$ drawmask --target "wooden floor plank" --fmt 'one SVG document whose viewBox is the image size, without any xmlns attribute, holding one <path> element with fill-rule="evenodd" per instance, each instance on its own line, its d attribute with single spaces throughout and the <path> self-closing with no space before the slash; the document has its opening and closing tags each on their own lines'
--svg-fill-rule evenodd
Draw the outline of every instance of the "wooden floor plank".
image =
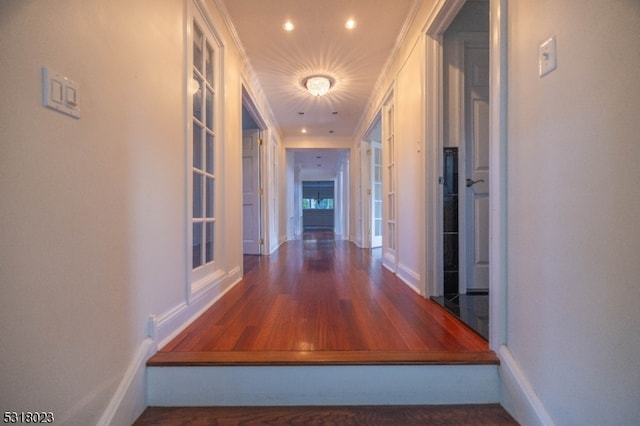
<svg viewBox="0 0 640 426">
<path fill-rule="evenodd" d="M 183 359 L 185 363 L 230 363 L 234 356 L 244 362 L 259 362 L 260 357 L 282 363 L 290 352 L 290 362 L 340 363 L 340 357 L 345 363 L 364 362 L 434 363 L 438 357 L 445 362 L 497 362 L 497 357 L 490 351 L 485 340 L 437 304 L 417 294 L 395 275 L 382 266 L 378 250 L 361 249 L 349 242 L 335 240 L 332 233 L 305 234 L 303 239 L 287 242 L 272 256 L 252 256 L 247 258 L 244 278 L 200 317 L 150 359 L 150 364 L 163 365 Z"/>
</svg>

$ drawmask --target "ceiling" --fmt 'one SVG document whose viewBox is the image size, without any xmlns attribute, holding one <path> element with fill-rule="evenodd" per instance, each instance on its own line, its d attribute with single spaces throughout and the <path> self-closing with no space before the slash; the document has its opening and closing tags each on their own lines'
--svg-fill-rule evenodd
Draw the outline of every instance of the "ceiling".
<svg viewBox="0 0 640 426">
<path fill-rule="evenodd" d="M 333 179 L 340 171 L 340 165 L 344 160 L 348 160 L 348 150 L 344 149 L 307 149 L 292 149 L 295 166 L 300 170 L 300 176 L 302 180 L 314 180 Z"/>
<path fill-rule="evenodd" d="M 394 50 L 415 7 L 417 0 L 262 0 L 219 0 L 234 27 L 247 59 L 267 99 L 283 139 L 298 138 L 315 139 L 352 138 L 375 89 L 377 81 Z M 307 77 L 316 74 L 328 75 L 335 81 L 329 93 L 321 97 L 313 96 L 304 89 L 302 81 Z M 345 22 L 350 18 L 356 20 L 357 26 L 351 30 L 345 29 Z M 282 28 L 285 21 L 291 21 L 296 28 L 288 32 Z M 317 168 L 316 155 L 310 152 L 310 167 Z"/>
</svg>

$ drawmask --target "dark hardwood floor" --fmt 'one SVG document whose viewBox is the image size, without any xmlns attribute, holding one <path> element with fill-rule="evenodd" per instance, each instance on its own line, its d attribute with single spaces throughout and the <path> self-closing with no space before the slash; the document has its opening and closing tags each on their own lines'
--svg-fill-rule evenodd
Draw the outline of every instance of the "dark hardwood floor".
<svg viewBox="0 0 640 426">
<path fill-rule="evenodd" d="M 149 360 L 148 365 L 329 364 L 378 364 L 382 363 L 405 364 L 448 363 L 497 364 L 498 360 L 485 340 L 436 303 L 417 294 L 381 265 L 380 255 L 374 250 L 360 249 L 347 241 L 335 240 L 331 232 L 304 233 L 303 239 L 286 242 L 272 256 L 246 256 L 244 278 L 199 318 Z"/>
<path fill-rule="evenodd" d="M 345 407 L 209 407 L 205 408 L 195 407 L 151 407 L 135 422 L 133 426 L 156 425 L 168 426 L 191 425 L 333 425 L 399 426 L 446 425 L 469 426 L 492 425 L 517 425 L 518 423 L 498 404 L 478 405 L 428 406 L 367 406 Z"/>
</svg>

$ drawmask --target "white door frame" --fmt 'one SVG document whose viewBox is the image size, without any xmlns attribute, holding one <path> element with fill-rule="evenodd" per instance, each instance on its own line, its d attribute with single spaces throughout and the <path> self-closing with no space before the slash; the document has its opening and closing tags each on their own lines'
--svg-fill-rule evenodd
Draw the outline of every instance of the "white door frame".
<svg viewBox="0 0 640 426">
<path fill-rule="evenodd" d="M 264 189 L 263 172 L 269 174 L 269 165 L 265 161 L 264 149 L 260 149 L 258 157 L 259 167 L 259 185 L 262 191 L 259 198 L 259 225 L 260 233 L 259 237 L 263 243 L 260 246 L 260 254 L 268 254 L 268 250 L 265 250 L 265 235 L 270 235 L 271 231 L 268 227 L 266 205 L 264 201 Z M 242 106 L 247 110 L 258 126 L 261 140 L 268 142 L 264 145 L 260 148 L 266 148 L 270 143 L 269 133 L 268 128 L 250 94 L 247 89 L 248 85 L 243 80 L 242 91 Z M 243 129 L 240 133 L 244 133 Z"/>
<path fill-rule="evenodd" d="M 392 89 L 389 94 L 386 96 L 382 106 L 382 119 L 381 123 L 382 129 L 382 170 L 383 176 L 382 183 L 383 199 L 382 203 L 383 207 L 382 258 L 382 262 L 385 267 L 394 273 L 398 271 L 399 254 L 398 247 L 398 223 L 397 219 L 398 215 L 397 192 L 397 142 L 395 138 L 395 95 Z"/>
<path fill-rule="evenodd" d="M 506 166 L 507 72 L 506 26 L 507 0 L 490 0 L 490 174 L 490 229 L 489 330 L 489 342 L 491 349 L 497 351 L 506 341 L 507 218 L 506 197 L 507 170 Z M 426 242 L 427 250 L 426 269 L 430 295 L 442 295 L 443 270 L 442 261 L 442 205 L 442 189 L 439 183 L 442 166 L 443 105 L 443 34 L 467 0 L 440 0 L 428 18 L 425 27 L 426 45 L 425 92 L 430 94 L 426 100 L 426 140 L 425 159 L 427 167 L 426 174 Z"/>
<path fill-rule="evenodd" d="M 382 142 L 377 140 L 370 142 L 369 151 L 370 149 L 369 164 L 370 172 L 369 183 L 370 187 L 368 205 L 369 203 L 369 226 L 370 230 L 369 237 L 369 243 L 370 247 L 378 248 L 382 246 L 382 234 L 384 225 L 382 220 L 382 216 L 379 217 L 380 222 L 380 234 L 375 236 L 375 223 L 376 219 L 375 214 L 376 209 L 375 206 L 376 199 L 375 197 L 376 191 L 375 187 L 376 183 L 375 177 L 376 171 L 376 165 L 375 160 L 376 150 L 380 150 L 380 157 L 382 156 Z M 382 167 L 382 160 L 380 159 L 379 170 L 380 176 L 379 184 L 382 185 L 382 176 L 383 172 Z M 382 211 L 384 207 L 382 206 L 383 200 L 382 187 L 380 187 L 379 199 L 381 204 L 380 211 Z"/>
<path fill-rule="evenodd" d="M 370 165 L 371 151 L 370 141 L 366 139 L 362 139 L 358 145 L 357 149 L 358 165 L 358 175 L 357 202 L 355 214 L 357 231 L 359 234 L 357 237 L 361 248 L 371 248 L 371 207 L 370 202 L 372 189 L 371 188 L 372 173 Z"/>
<path fill-rule="evenodd" d="M 382 247 L 382 234 L 379 238 L 377 243 L 373 245 L 375 223 L 374 222 L 374 175 L 374 150 L 376 146 L 382 153 L 382 110 L 379 110 L 375 115 L 363 138 L 358 146 L 360 169 L 359 177 L 360 183 L 360 191 L 358 195 L 359 204 L 361 208 L 356 214 L 361 216 L 361 221 L 359 229 L 361 233 L 361 245 L 363 248 Z M 384 225 L 385 224 L 381 224 L 381 235 Z"/>
</svg>

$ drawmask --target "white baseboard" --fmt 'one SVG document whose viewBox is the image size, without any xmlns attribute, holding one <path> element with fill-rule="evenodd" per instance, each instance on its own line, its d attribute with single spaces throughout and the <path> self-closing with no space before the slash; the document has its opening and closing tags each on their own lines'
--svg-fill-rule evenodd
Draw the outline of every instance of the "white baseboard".
<svg viewBox="0 0 640 426">
<path fill-rule="evenodd" d="M 384 267 L 390 271 L 395 274 L 397 273 L 396 269 L 397 267 L 395 263 L 395 256 L 394 254 L 386 253 L 383 252 L 382 259 L 382 266 Z"/>
<path fill-rule="evenodd" d="M 418 294 L 421 295 L 425 295 L 420 289 L 420 275 L 405 265 L 399 262 L 398 267 L 397 276 L 406 284 Z"/>
<path fill-rule="evenodd" d="M 191 303 L 183 302 L 159 316 L 150 316 L 147 325 L 148 337 L 140 345 L 129 365 L 115 393 L 98 423 L 99 426 L 132 424 L 142 413 L 147 406 L 147 375 L 146 362 L 158 349 L 169 342 L 242 279 L 242 270 L 238 267 L 230 271 L 224 279 L 201 289 L 196 296 L 192 298 Z"/>
<path fill-rule="evenodd" d="M 512 354 L 507 346 L 501 346 L 498 353 L 501 362 L 500 366 L 501 386 L 501 403 L 510 414 L 521 424 L 528 426 L 533 425 L 550 426 L 554 426 L 554 423 Z"/>
<path fill-rule="evenodd" d="M 198 295 L 193 297 L 190 303 L 183 302 L 172 309 L 155 318 L 150 318 L 151 325 L 149 334 L 157 343 L 157 349 L 163 347 L 168 343 L 211 306 L 239 282 L 241 278 L 241 273 L 240 268 L 236 268 L 226 275 L 225 279 L 213 284 L 198 292 Z"/>
<path fill-rule="evenodd" d="M 147 406 L 146 399 L 146 362 L 155 352 L 156 346 L 152 339 L 148 338 L 142 342 L 127 369 L 116 391 L 103 414 L 97 424 L 98 426 L 121 425 L 126 425 L 131 424 L 140 416 Z"/>
<path fill-rule="evenodd" d="M 272 245 L 268 254 L 273 254 L 280 246 L 286 242 L 287 242 L 286 236 L 280 236 L 280 238 L 273 244 Z"/>
<path fill-rule="evenodd" d="M 397 265 L 394 264 L 394 258 L 392 255 L 384 254 L 382 260 L 382 266 L 384 267 L 393 273 L 410 288 L 418 294 L 426 298 L 426 289 L 421 291 L 420 275 L 411 269 L 400 263 Z"/>
</svg>

